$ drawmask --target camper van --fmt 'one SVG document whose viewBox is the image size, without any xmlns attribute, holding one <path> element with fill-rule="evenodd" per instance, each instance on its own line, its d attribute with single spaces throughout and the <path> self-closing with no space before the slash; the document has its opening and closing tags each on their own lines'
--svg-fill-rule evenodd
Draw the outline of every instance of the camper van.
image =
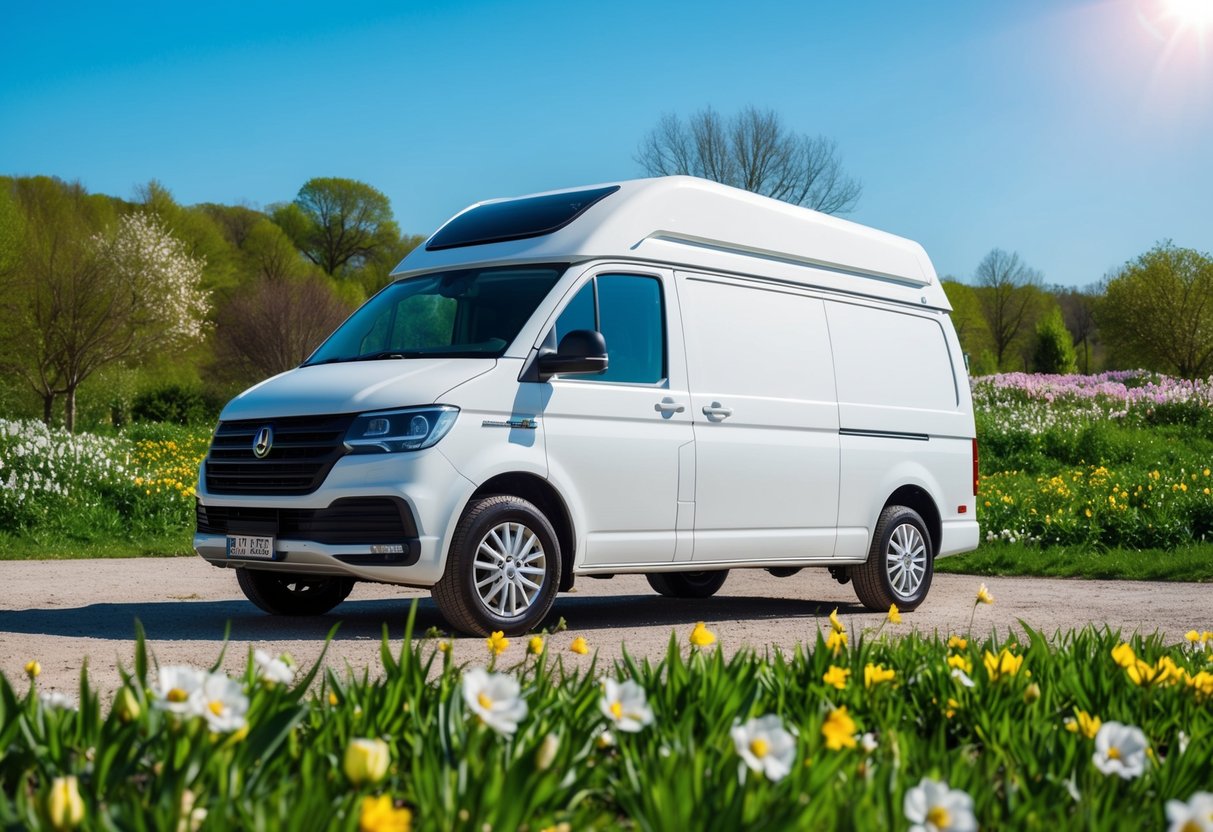
<svg viewBox="0 0 1213 832">
<path fill-rule="evenodd" d="M 927 598 L 935 558 L 976 547 L 977 442 L 965 363 L 949 314 L 950 306 L 924 249 L 914 242 L 786 203 L 692 177 L 664 177 L 577 188 L 477 203 L 453 217 L 400 264 L 391 283 L 350 316 L 302 365 L 243 392 L 226 406 L 199 474 L 195 550 L 215 566 L 233 568 L 248 599 L 270 614 L 323 614 L 341 602 L 359 580 L 428 588 L 452 627 L 470 633 L 523 633 L 537 626 L 577 578 L 643 573 L 656 593 L 675 598 L 705 598 L 719 591 L 731 569 L 756 568 L 785 579 L 808 567 L 824 567 L 872 610 L 913 610 Z"/>
</svg>

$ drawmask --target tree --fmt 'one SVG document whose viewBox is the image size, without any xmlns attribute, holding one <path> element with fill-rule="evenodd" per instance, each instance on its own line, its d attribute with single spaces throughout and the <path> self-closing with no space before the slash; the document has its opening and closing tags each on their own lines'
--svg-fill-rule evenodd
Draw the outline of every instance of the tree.
<svg viewBox="0 0 1213 832">
<path fill-rule="evenodd" d="M 830 214 L 846 213 L 854 209 L 862 190 L 860 183 L 844 173 L 835 141 L 826 137 L 794 132 L 785 126 L 777 112 L 748 106 L 727 121 L 710 107 L 693 114 L 685 124 L 676 114 L 666 114 L 639 145 L 635 158 L 649 176 L 694 175 Z"/>
<path fill-rule="evenodd" d="M 337 276 L 348 267 L 357 268 L 381 249 L 398 241 L 400 237 L 399 229 L 393 219 L 389 201 L 384 194 L 367 184 L 353 180 L 340 178 L 314 178 L 305 183 L 292 203 L 275 207 L 271 217 L 290 237 L 303 254 L 330 275 Z"/>
<path fill-rule="evenodd" d="M 283 372 L 299 365 L 352 311 L 352 307 L 340 300 L 325 277 L 312 275 L 304 278 L 277 280 L 263 276 L 248 290 L 232 298 L 218 313 L 216 327 L 217 354 L 225 374 L 248 380 L 260 379 Z"/>
<path fill-rule="evenodd" d="M 1037 373 L 1067 374 L 1076 372 L 1077 368 L 1073 339 L 1063 320 L 1060 307 L 1054 306 L 1037 323 L 1035 330 L 1036 336 L 1033 358 L 1033 368 Z"/>
<path fill-rule="evenodd" d="M 1023 263 L 1017 253 L 1010 254 L 995 247 L 981 262 L 976 271 L 977 293 L 986 322 L 997 365 L 1002 369 L 1005 356 L 1018 337 L 1030 330 L 1031 320 L 1037 304 L 1040 275 Z"/>
<path fill-rule="evenodd" d="M 1101 328 L 1109 345 L 1149 368 L 1174 373 L 1188 379 L 1201 378 L 1213 374 L 1213 261 L 1208 254 L 1176 246 L 1168 240 L 1130 262 L 1115 276 L 1106 281 L 1100 313 Z"/>
<path fill-rule="evenodd" d="M 1091 373 L 1091 351 L 1098 346 L 1098 330 L 1096 312 L 1100 291 L 1099 286 L 1091 286 L 1084 290 L 1057 288 L 1055 292 L 1065 324 L 1072 337 L 1075 347 L 1081 350 L 1078 356 L 1079 366 L 1083 374 Z"/>
<path fill-rule="evenodd" d="M 977 369 L 974 364 L 982 353 L 988 350 L 990 339 L 987 325 L 974 287 L 957 281 L 949 276 L 941 279 L 941 285 L 952 307 L 951 317 L 963 352 L 969 365 L 970 373 Z"/>
</svg>

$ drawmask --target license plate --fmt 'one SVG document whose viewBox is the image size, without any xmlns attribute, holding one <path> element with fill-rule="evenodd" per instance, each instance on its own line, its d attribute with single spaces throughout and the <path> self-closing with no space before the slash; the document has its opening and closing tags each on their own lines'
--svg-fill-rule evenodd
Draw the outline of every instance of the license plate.
<svg viewBox="0 0 1213 832">
<path fill-rule="evenodd" d="M 227 538 L 227 558 L 235 559 L 273 560 L 275 551 L 274 537 L 264 536 L 230 535 Z"/>
</svg>

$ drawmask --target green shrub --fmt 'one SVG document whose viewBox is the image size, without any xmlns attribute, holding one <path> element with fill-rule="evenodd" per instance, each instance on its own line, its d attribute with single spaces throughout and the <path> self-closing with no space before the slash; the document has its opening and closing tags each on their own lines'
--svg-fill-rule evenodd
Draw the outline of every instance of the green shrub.
<svg viewBox="0 0 1213 832">
<path fill-rule="evenodd" d="M 212 393 L 201 388 L 173 383 L 142 392 L 136 396 L 132 408 L 132 416 L 135 421 L 146 422 L 168 422 L 183 425 L 214 424 L 224 403 Z"/>
</svg>

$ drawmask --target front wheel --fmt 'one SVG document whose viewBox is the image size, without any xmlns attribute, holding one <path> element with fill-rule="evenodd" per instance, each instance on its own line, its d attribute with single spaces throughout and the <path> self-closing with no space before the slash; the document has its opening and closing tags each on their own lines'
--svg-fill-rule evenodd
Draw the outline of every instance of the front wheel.
<svg viewBox="0 0 1213 832">
<path fill-rule="evenodd" d="M 721 588 L 728 575 L 728 570 L 719 570 L 715 571 L 648 573 L 646 578 L 653 589 L 665 597 L 700 599 L 712 596 Z"/>
<path fill-rule="evenodd" d="M 354 584 L 353 580 L 342 578 L 313 576 L 244 568 L 236 569 L 238 584 L 248 599 L 265 612 L 276 615 L 301 616 L 322 615 L 341 603 L 350 593 Z"/>
<path fill-rule="evenodd" d="M 867 562 L 860 566 L 851 567 L 850 571 L 857 596 L 866 609 L 885 612 L 894 603 L 902 610 L 912 610 L 919 606 L 927 595 L 933 575 L 933 555 L 930 538 L 921 516 L 914 510 L 904 506 L 888 506 L 882 511 L 876 526 Z"/>
<path fill-rule="evenodd" d="M 454 628 L 470 634 L 487 635 L 495 630 L 515 636 L 526 633 L 540 623 L 552 606 L 561 581 L 561 554 L 555 531 L 543 513 L 531 502 L 515 496 L 494 496 L 475 500 L 467 507 L 453 535 L 444 575 L 432 589 L 432 595 L 443 615 Z"/>
</svg>

